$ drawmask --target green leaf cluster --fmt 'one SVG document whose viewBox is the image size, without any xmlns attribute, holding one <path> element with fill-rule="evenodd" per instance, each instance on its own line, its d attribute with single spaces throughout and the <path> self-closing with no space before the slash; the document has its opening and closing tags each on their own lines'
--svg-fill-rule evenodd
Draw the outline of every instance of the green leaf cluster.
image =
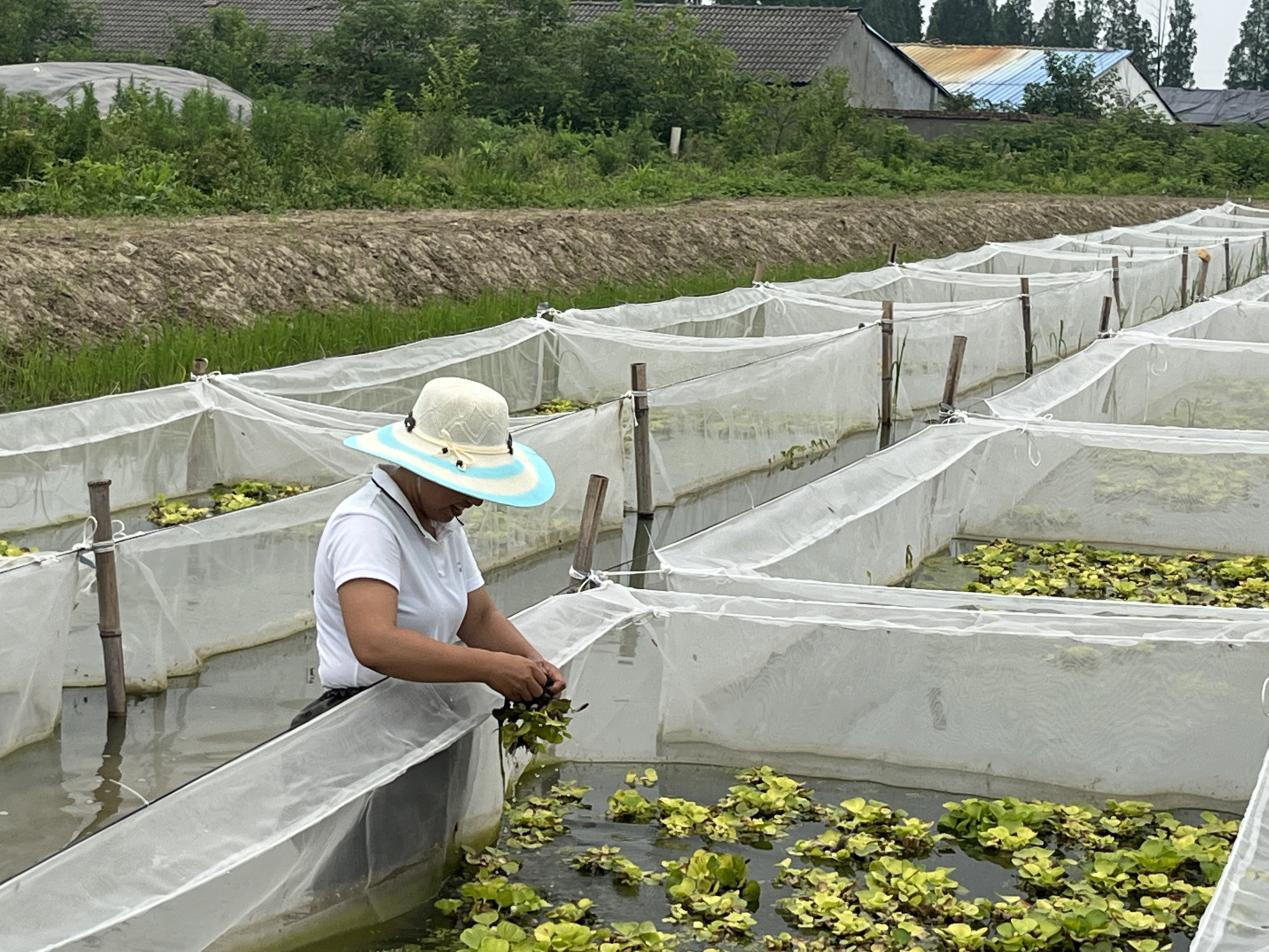
<svg viewBox="0 0 1269 952">
<path fill-rule="evenodd" d="M 0 558 L 8 558 L 17 557 L 34 553 L 40 551 L 34 548 L 21 546 L 15 543 L 12 543 L 0 537 Z"/>
<path fill-rule="evenodd" d="M 574 713 L 571 700 L 564 698 L 552 698 L 530 702 L 507 702 L 492 713 L 498 725 L 499 738 L 503 749 L 510 754 L 525 753 L 532 755 L 542 754 L 549 746 L 560 744 L 569 737 L 568 729 Z"/>
<path fill-rule="evenodd" d="M 1007 539 L 997 539 L 956 557 L 958 562 L 976 569 L 979 577 L 965 587 L 967 591 L 1014 595 L 1034 595 L 1151 602 L 1160 604 L 1211 605 L 1226 607 L 1264 607 L 1269 604 L 1269 558 L 1258 556 L 1221 557 L 1204 551 L 1182 555 L 1155 555 L 1096 548 L 1075 540 L 1026 546 Z"/>
</svg>

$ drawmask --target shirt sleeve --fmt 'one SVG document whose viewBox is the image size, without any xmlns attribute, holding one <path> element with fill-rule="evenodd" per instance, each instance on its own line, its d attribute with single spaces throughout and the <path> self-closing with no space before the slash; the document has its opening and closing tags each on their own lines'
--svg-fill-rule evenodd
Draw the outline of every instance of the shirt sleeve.
<svg viewBox="0 0 1269 952">
<path fill-rule="evenodd" d="M 470 546 L 465 529 L 461 531 L 460 548 L 460 557 L 463 575 L 466 581 L 466 591 L 470 593 L 484 586 L 485 582 Z"/>
<path fill-rule="evenodd" d="M 326 548 L 335 589 L 354 579 L 370 579 L 384 582 L 401 591 L 401 552 L 399 543 L 391 528 L 379 518 L 366 513 L 347 513 L 330 523 L 326 531 L 330 534 Z"/>
</svg>

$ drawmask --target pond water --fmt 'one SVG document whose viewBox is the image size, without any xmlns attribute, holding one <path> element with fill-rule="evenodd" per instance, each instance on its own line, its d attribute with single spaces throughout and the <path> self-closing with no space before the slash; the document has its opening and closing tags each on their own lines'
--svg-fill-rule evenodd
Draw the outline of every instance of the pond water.
<svg viewBox="0 0 1269 952">
<path fill-rule="evenodd" d="M 702 846 L 721 853 L 739 853 L 747 860 L 749 876 L 763 885 L 754 936 L 793 931 L 774 908 L 777 899 L 791 895 L 791 889 L 771 885 L 776 865 L 798 839 L 814 837 L 825 829 L 822 821 L 794 824 L 767 848 L 731 843 L 710 843 L 698 837 L 672 838 L 660 836 L 652 825 L 614 822 L 606 818 L 606 800 L 611 793 L 623 787 L 627 770 L 644 771 L 645 765 L 567 764 L 529 774 L 522 782 L 516 796 L 546 795 L 554 783 L 573 781 L 592 788 L 579 807 L 566 817 L 568 832 L 538 850 L 512 850 L 513 857 L 523 865 L 513 879 L 529 884 L 552 905 L 589 897 L 600 922 L 651 921 L 667 932 L 675 927 L 662 923 L 669 911 L 663 885 L 618 886 L 609 875 L 589 876 L 570 868 L 569 860 L 587 847 L 618 846 L 624 856 L 646 871 L 660 871 L 662 861 L 683 859 Z M 375 927 L 306 947 L 305 952 L 387 952 L 391 950 L 450 950 L 460 947 L 451 924 L 427 901 L 407 915 Z M 801 778 L 813 788 L 815 801 L 833 805 L 855 796 L 880 801 L 934 824 L 945 812 L 944 803 L 964 798 L 956 794 L 855 781 Z M 960 897 L 998 899 L 1022 894 L 1012 867 L 970 855 L 953 843 L 942 843 L 930 857 L 913 861 L 924 869 L 950 867 L 961 888 Z M 647 797 L 678 797 L 712 805 L 736 782 L 732 769 L 682 764 L 657 766 L 658 783 L 644 792 Z M 679 948 L 762 948 L 760 941 L 733 944 L 700 942 L 688 938 Z M 1172 935 L 1173 949 L 1182 952 L 1190 947 L 1188 938 L 1179 932 Z M 1183 821 L 1197 820 L 1197 811 L 1172 810 Z M 811 864 L 794 858 L 795 866 Z"/>
<path fill-rule="evenodd" d="M 1143 422 L 1150 425 L 1229 429 L 1263 430 L 1269 427 L 1269 381 L 1236 377 L 1211 377 L 1171 392 L 1165 398 L 1151 402 Z"/>
</svg>

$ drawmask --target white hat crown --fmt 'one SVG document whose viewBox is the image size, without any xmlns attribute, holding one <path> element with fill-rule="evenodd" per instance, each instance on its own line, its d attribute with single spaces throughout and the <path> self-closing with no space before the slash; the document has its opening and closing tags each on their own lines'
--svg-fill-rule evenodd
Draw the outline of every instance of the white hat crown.
<svg viewBox="0 0 1269 952">
<path fill-rule="evenodd" d="M 508 452 L 510 430 L 508 405 L 504 397 L 496 391 L 478 382 L 454 377 L 439 377 L 425 383 L 411 413 L 414 436 L 444 444 L 452 443 L 479 452 Z"/>
</svg>

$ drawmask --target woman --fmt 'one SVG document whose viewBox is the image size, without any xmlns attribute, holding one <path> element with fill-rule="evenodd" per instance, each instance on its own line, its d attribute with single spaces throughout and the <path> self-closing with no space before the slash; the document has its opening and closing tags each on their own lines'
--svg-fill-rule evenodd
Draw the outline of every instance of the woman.
<svg viewBox="0 0 1269 952">
<path fill-rule="evenodd" d="M 525 508 L 545 503 L 554 494 L 555 480 L 545 460 L 510 437 L 508 404 L 499 393 L 481 384 L 458 378 L 438 378 L 426 383 L 406 420 L 345 440 L 347 446 L 387 462 L 375 468 L 368 483 L 338 506 L 325 527 L 318 547 L 314 584 L 319 674 L 325 692 L 293 720 L 296 727 L 387 677 L 424 682 L 482 682 L 512 701 L 526 701 L 564 690 L 564 678 L 495 606 L 472 555 L 460 518 L 467 509 L 489 502 Z"/>
</svg>

